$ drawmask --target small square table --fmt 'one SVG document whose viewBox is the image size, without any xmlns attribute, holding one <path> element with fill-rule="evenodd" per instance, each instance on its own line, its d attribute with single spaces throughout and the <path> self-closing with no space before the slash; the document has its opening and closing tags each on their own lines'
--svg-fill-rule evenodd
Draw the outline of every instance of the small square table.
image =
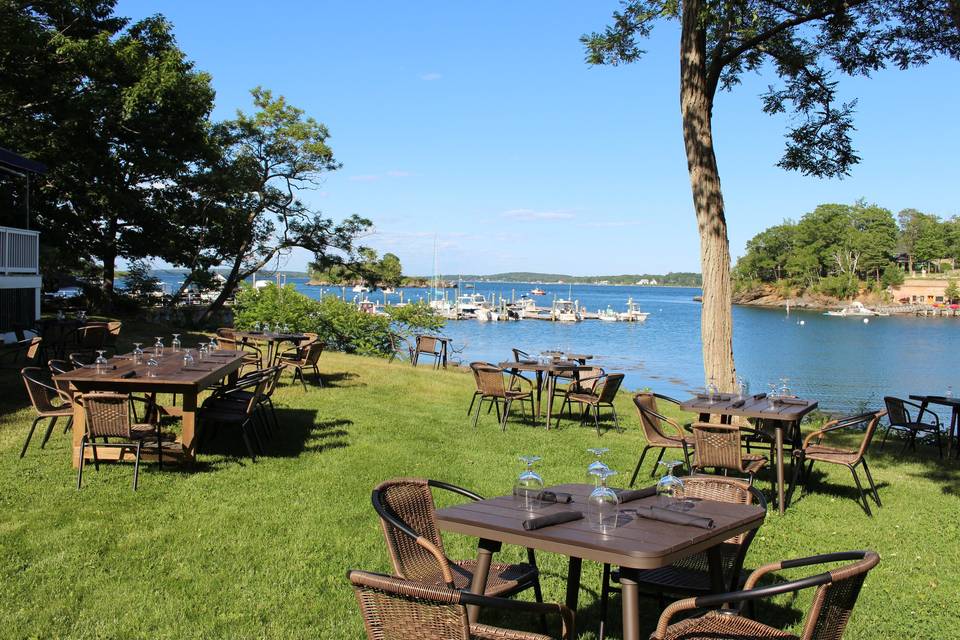
<svg viewBox="0 0 960 640">
<path fill-rule="evenodd" d="M 439 510 L 436 515 L 439 529 L 479 538 L 477 567 L 469 591 L 479 594 L 484 593 L 492 555 L 504 543 L 569 556 L 566 596 L 566 605 L 576 611 L 582 558 L 621 567 L 621 576 L 624 640 L 640 640 L 638 578 L 639 570 L 660 568 L 698 552 L 705 551 L 710 559 L 712 584 L 717 592 L 724 590 L 718 545 L 729 538 L 761 526 L 766 511 L 757 505 L 740 505 L 703 500 L 696 503 L 690 514 L 712 518 L 715 524 L 713 530 L 678 525 L 634 517 L 607 535 L 593 531 L 585 519 L 555 525 L 531 531 L 524 530 L 521 523 L 527 518 L 564 511 L 581 511 L 586 515 L 586 501 L 594 486 L 583 484 L 566 484 L 550 487 L 551 491 L 571 493 L 573 503 L 544 505 L 531 514 L 511 495 L 467 503 Z M 623 509 L 655 505 L 658 497 L 652 496 L 621 505 Z M 478 611 L 472 609 L 470 619 L 475 620 Z"/>
<path fill-rule="evenodd" d="M 960 398 L 930 395 L 910 395 L 909 399 L 921 402 L 921 412 L 927 409 L 928 405 L 932 404 L 949 407 L 951 408 L 951 420 L 948 430 L 947 437 L 948 443 L 947 454 L 948 460 L 953 450 L 955 454 L 960 459 Z M 953 444 L 955 439 L 957 440 L 956 445 Z"/>
</svg>

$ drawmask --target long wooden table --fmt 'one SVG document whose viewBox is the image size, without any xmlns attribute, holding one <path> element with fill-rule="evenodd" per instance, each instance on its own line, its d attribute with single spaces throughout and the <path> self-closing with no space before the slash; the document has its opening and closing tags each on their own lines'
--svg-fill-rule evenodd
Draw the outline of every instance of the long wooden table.
<svg viewBox="0 0 960 640">
<path fill-rule="evenodd" d="M 584 484 L 564 484 L 549 489 L 573 494 L 573 502 L 569 504 L 548 504 L 528 513 L 522 503 L 510 496 L 506 496 L 462 504 L 437 511 L 437 521 L 440 529 L 479 538 L 477 567 L 469 590 L 482 595 L 485 588 L 492 556 L 505 543 L 569 556 L 566 596 L 566 605 L 576 611 L 582 559 L 621 566 L 622 607 L 624 640 L 640 640 L 638 571 L 663 567 L 702 550 L 708 553 L 714 590 L 722 591 L 724 585 L 718 544 L 740 533 L 759 527 L 764 520 L 765 511 L 757 505 L 741 505 L 699 500 L 688 514 L 713 518 L 715 529 L 704 529 L 621 515 L 621 525 L 607 535 L 593 531 L 585 519 L 529 531 L 523 530 L 522 521 L 530 517 L 566 511 L 581 511 L 586 515 L 586 501 L 594 487 Z M 621 505 L 622 510 L 656 504 L 658 497 L 653 496 Z M 473 620 L 477 611 L 471 610 Z"/>
<path fill-rule="evenodd" d="M 179 459 L 183 462 L 193 463 L 196 451 L 196 416 L 200 392 L 227 378 L 235 381 L 243 364 L 244 353 L 236 351 L 217 351 L 203 360 L 196 359 L 190 370 L 184 370 L 182 351 L 177 353 L 167 349 L 159 359 L 155 377 L 149 377 L 146 362 L 153 356 L 145 354 L 142 362 L 136 363 L 130 354 L 110 358 L 105 372 L 99 374 L 94 367 L 84 367 L 55 376 L 55 380 L 67 382 L 74 398 L 80 394 L 97 391 L 156 394 L 160 393 L 179 394 L 182 398 L 181 406 L 161 406 L 166 415 L 180 416 L 182 423 L 181 435 L 175 444 L 163 448 L 163 459 Z M 85 430 L 85 411 L 75 400 L 72 431 L 73 451 L 72 459 L 75 467 L 79 466 L 81 443 Z M 98 459 L 122 459 L 130 453 L 125 450 L 110 448 L 98 452 Z M 148 452 L 143 458 L 152 457 Z M 88 455 L 92 458 L 92 451 L 88 450 Z"/>
<path fill-rule="evenodd" d="M 680 404 L 682 410 L 700 414 L 700 421 L 708 421 L 710 415 L 718 415 L 727 422 L 731 416 L 736 416 L 759 419 L 763 422 L 762 427 L 771 426 L 774 431 L 776 476 L 777 480 L 777 503 L 779 514 L 784 514 L 785 508 L 784 431 L 789 429 L 793 448 L 799 447 L 799 425 L 803 417 L 818 407 L 818 401 L 791 399 L 790 403 L 771 404 L 764 394 L 760 397 L 751 395 L 739 401 L 727 393 L 714 400 L 697 396 Z"/>
</svg>

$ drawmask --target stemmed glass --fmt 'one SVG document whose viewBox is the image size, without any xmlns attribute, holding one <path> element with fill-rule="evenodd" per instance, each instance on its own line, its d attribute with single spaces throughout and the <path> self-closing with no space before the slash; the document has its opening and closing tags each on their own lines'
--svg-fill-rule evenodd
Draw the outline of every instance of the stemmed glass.
<svg viewBox="0 0 960 640">
<path fill-rule="evenodd" d="M 194 364 L 194 358 L 192 354 L 192 350 L 187 348 L 184 352 L 183 360 L 183 364 L 184 368 L 189 367 Z"/>
<path fill-rule="evenodd" d="M 748 384 L 746 382 L 742 377 L 737 377 L 736 381 L 737 399 L 739 401 L 743 400 L 749 392 Z"/>
<path fill-rule="evenodd" d="M 718 388 L 716 384 L 715 378 L 711 377 L 707 385 L 706 389 L 708 397 L 708 401 L 711 403 L 717 401 L 718 392 Z"/>
<path fill-rule="evenodd" d="M 533 464 L 539 461 L 542 457 L 535 455 L 520 455 L 519 460 L 525 464 L 525 470 L 521 472 L 516 481 L 514 489 L 514 495 L 522 502 L 527 510 L 531 510 L 537 506 L 544 486 L 543 478 L 533 470 Z"/>
<path fill-rule="evenodd" d="M 173 338 L 171 344 L 171 348 L 174 353 L 179 352 L 181 347 L 181 343 L 179 339 L 180 334 L 174 333 Z"/>
<path fill-rule="evenodd" d="M 217 341 L 216 336 L 211 336 L 209 344 L 210 351 L 219 350 L 219 345 Z"/>
<path fill-rule="evenodd" d="M 617 527 L 619 514 L 619 499 L 616 493 L 607 486 L 607 479 L 617 472 L 605 467 L 597 469 L 594 474 L 598 479 L 598 485 L 588 497 L 587 514 L 588 523 L 592 530 L 605 534 Z"/>
<path fill-rule="evenodd" d="M 207 344 L 202 342 L 198 344 L 197 352 L 198 350 L 198 360 L 204 360 L 207 354 Z"/>
<path fill-rule="evenodd" d="M 147 377 L 157 377 L 157 372 L 159 365 L 159 363 L 157 359 L 150 357 L 147 362 Z"/>
<path fill-rule="evenodd" d="M 96 373 L 101 374 L 105 372 L 108 361 L 104 356 L 106 350 L 97 350 L 98 356 L 95 360 Z"/>
<path fill-rule="evenodd" d="M 595 486 L 599 486 L 599 477 L 596 472 L 602 469 L 610 469 L 607 465 L 600 460 L 602 456 L 610 450 L 608 448 L 601 447 L 587 448 L 587 451 L 595 456 L 596 460 L 589 465 L 587 469 L 587 480 L 594 482 Z"/>
<path fill-rule="evenodd" d="M 953 388 L 951 384 L 946 387 L 945 398 L 952 399 L 953 395 Z"/>
<path fill-rule="evenodd" d="M 142 347 L 142 343 L 137 343 L 133 343 L 135 348 L 132 353 L 134 362 L 136 364 L 141 364 L 144 354 Z"/>
<path fill-rule="evenodd" d="M 781 386 L 780 393 L 780 397 L 783 398 L 790 397 L 791 395 L 789 384 L 789 378 L 784 377 L 780 379 Z"/>
<path fill-rule="evenodd" d="M 658 499 L 662 506 L 669 508 L 684 498 L 684 485 L 681 479 L 674 474 L 674 468 L 683 464 L 681 461 L 674 460 L 670 461 L 662 461 L 658 463 L 666 468 L 666 474 L 660 478 L 656 486 L 656 491 Z"/>
<path fill-rule="evenodd" d="M 768 386 L 770 390 L 768 394 L 769 409 L 773 409 L 776 407 L 776 403 L 779 398 L 778 393 L 778 385 L 775 383 L 769 383 Z"/>
<path fill-rule="evenodd" d="M 162 337 L 156 336 L 156 341 L 154 345 L 154 356 L 159 359 L 163 354 L 164 346 L 162 341 Z"/>
</svg>

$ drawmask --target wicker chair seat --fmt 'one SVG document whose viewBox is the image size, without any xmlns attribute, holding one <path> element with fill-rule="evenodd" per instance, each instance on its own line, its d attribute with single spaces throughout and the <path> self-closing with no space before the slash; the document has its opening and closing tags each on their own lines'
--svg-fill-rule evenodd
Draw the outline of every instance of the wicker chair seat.
<svg viewBox="0 0 960 640">
<path fill-rule="evenodd" d="M 842 464 L 855 464 L 861 457 L 858 451 L 833 447 L 822 445 L 810 444 L 804 450 L 804 457 L 808 460 L 814 460 Z"/>
<path fill-rule="evenodd" d="M 515 564 L 491 563 L 484 595 L 491 596 L 501 596 L 516 592 L 520 587 L 530 584 L 538 575 L 537 570 L 529 564 L 523 563 Z M 456 589 L 469 589 L 476 567 L 476 560 L 467 559 L 452 562 L 450 567 L 454 578 L 454 585 Z M 443 585 L 443 579 L 438 574 L 436 584 L 439 586 Z"/>
<path fill-rule="evenodd" d="M 713 611 L 700 617 L 687 619 L 670 625 L 661 640 L 761 640 L 765 639 L 798 640 L 799 637 L 741 616 L 724 614 Z"/>
<path fill-rule="evenodd" d="M 763 456 L 755 454 L 751 454 L 743 453 L 742 457 L 744 469 L 747 473 L 754 474 L 765 467 L 767 463 L 767 459 Z"/>
<path fill-rule="evenodd" d="M 480 624 L 470 624 L 470 640 L 554 640 L 549 636 L 533 633 L 506 629 Z"/>
<path fill-rule="evenodd" d="M 597 404 L 599 401 L 599 396 L 591 393 L 569 393 L 567 396 L 568 399 L 574 402 L 584 403 L 591 404 Z"/>
<path fill-rule="evenodd" d="M 532 396 L 532 392 L 528 391 L 508 390 L 505 393 L 504 397 L 512 399 L 527 399 Z"/>
</svg>

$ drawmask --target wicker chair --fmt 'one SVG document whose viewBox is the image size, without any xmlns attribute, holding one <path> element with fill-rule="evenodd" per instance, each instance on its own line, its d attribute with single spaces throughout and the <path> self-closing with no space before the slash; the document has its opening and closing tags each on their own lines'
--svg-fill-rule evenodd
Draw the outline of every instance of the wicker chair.
<svg viewBox="0 0 960 640">
<path fill-rule="evenodd" d="M 651 636 L 651 640 L 699 640 L 709 638 L 747 640 L 775 639 L 790 640 L 841 640 L 868 572 L 880 562 L 879 554 L 872 551 L 851 551 L 777 562 L 760 567 L 749 576 L 743 591 L 684 599 L 671 604 L 661 615 L 656 631 Z M 782 594 L 795 592 L 812 587 L 817 587 L 800 637 L 793 635 L 737 614 L 736 610 L 720 610 L 728 603 L 749 602 Z M 801 579 L 757 588 L 756 582 L 769 572 L 836 562 L 845 562 L 849 564 Z M 677 614 L 695 609 L 712 609 L 704 615 L 671 624 L 671 619 Z"/>
<path fill-rule="evenodd" d="M 867 463 L 865 455 L 881 418 L 886 415 L 885 411 L 866 413 L 834 420 L 827 423 L 820 429 L 808 435 L 803 443 L 803 447 L 794 451 L 793 480 L 786 501 L 788 506 L 794 489 L 802 473 L 805 490 L 815 462 L 845 465 L 851 472 L 860 495 L 861 505 L 868 516 L 872 516 L 871 509 L 856 470 L 857 465 L 862 466 L 869 484 L 871 496 L 878 506 L 882 506 L 878 492 Z M 820 444 L 826 434 L 849 428 L 863 428 L 863 435 L 859 445 L 856 449 L 840 448 Z M 805 461 L 810 461 L 805 473 L 803 469 Z"/>
<path fill-rule="evenodd" d="M 475 402 L 477 406 L 473 421 L 473 427 L 476 428 L 484 401 L 489 401 L 488 410 L 495 407 L 502 431 L 505 431 L 511 407 L 514 401 L 518 401 L 525 416 L 524 401 L 529 399 L 531 408 L 531 415 L 535 415 L 535 411 L 532 384 L 529 380 L 518 373 L 506 371 L 490 363 L 474 362 L 469 364 L 477 386 L 467 412 L 469 417 Z M 526 381 L 531 390 L 525 391 L 510 388 L 520 380 Z M 509 382 L 505 383 L 504 378 L 505 374 L 509 378 Z M 503 410 L 501 415 L 500 402 L 503 402 Z"/>
<path fill-rule="evenodd" d="M 220 336 L 217 340 L 220 349 L 228 351 L 239 351 L 244 352 L 244 363 L 241 369 L 245 367 L 252 367 L 260 370 L 263 359 L 263 354 L 261 349 L 245 340 L 239 341 L 232 337 Z"/>
<path fill-rule="evenodd" d="M 261 422 L 268 436 L 272 434 L 273 428 L 279 429 L 279 424 L 272 398 L 284 370 L 283 366 L 278 365 L 267 369 L 250 372 L 239 379 L 236 384 L 225 386 L 215 390 L 215 400 L 232 403 L 234 409 L 246 404 L 254 396 L 256 385 L 253 383 L 263 377 L 266 382 L 256 408 L 261 418 Z"/>
<path fill-rule="evenodd" d="M 347 576 L 353 586 L 369 640 L 551 640 L 550 636 L 533 633 L 516 631 L 469 622 L 466 606 L 470 605 L 540 615 L 557 614 L 561 621 L 561 639 L 568 640 L 575 636 L 573 613 L 563 605 L 528 602 L 477 595 L 466 591 L 425 585 L 383 575 L 351 570 Z"/>
<path fill-rule="evenodd" d="M 446 490 L 473 500 L 483 500 L 481 496 L 460 487 L 433 480 L 410 478 L 398 478 L 381 483 L 372 492 L 371 501 L 381 520 L 382 529 L 396 576 L 432 587 L 445 587 L 462 590 L 470 587 L 476 565 L 476 560 L 451 561 L 446 557 L 435 516 L 435 507 L 431 488 Z M 522 564 L 491 563 L 484 595 L 506 597 L 532 588 L 537 602 L 543 601 L 534 551 L 528 549 L 528 563 Z"/>
<path fill-rule="evenodd" d="M 679 406 L 679 401 L 664 395 L 647 392 L 640 392 L 634 396 L 633 401 L 638 413 L 640 423 L 646 442 L 630 481 L 630 487 L 633 487 L 646 455 L 650 449 L 660 448 L 659 455 L 651 470 L 650 477 L 654 476 L 657 468 L 657 464 L 661 461 L 667 449 L 679 449 L 683 451 L 685 460 L 689 469 L 689 453 L 693 448 L 693 444 L 679 424 L 658 412 L 657 399 Z M 667 433 L 672 430 L 673 434 Z"/>
<path fill-rule="evenodd" d="M 36 416 L 32 423 L 21 451 L 20 458 L 24 457 L 38 423 L 44 420 L 50 420 L 41 444 L 42 449 L 47 442 L 59 417 L 68 417 L 67 428 L 72 424 L 73 414 L 73 408 L 69 401 L 63 397 L 55 385 L 48 382 L 49 378 L 43 369 L 36 367 L 26 367 L 21 370 L 21 375 Z"/>
<path fill-rule="evenodd" d="M 744 453 L 741 448 L 741 438 L 743 433 L 748 433 L 754 431 L 745 427 L 725 424 L 696 422 L 691 425 L 694 443 L 692 471 L 701 471 L 708 467 L 723 471 L 724 475 L 731 471 L 747 475 L 751 486 L 756 474 L 766 466 L 769 458 L 756 454 Z"/>
<path fill-rule="evenodd" d="M 527 360 L 531 360 L 532 356 L 528 353 L 518 348 L 513 348 L 512 351 L 514 358 L 514 362 L 521 362 Z"/>
<path fill-rule="evenodd" d="M 141 399 L 125 394 L 109 392 L 83 393 L 82 404 L 86 418 L 85 432 L 81 440 L 80 461 L 77 478 L 77 489 L 82 488 L 82 481 L 86 448 L 91 447 L 95 468 L 99 471 L 99 460 L 97 454 L 99 448 L 134 449 L 135 453 L 133 485 L 133 491 L 138 490 L 139 466 L 142 448 L 145 441 L 152 440 L 156 442 L 158 464 L 162 469 L 163 434 L 160 429 L 159 420 L 159 411 L 154 407 L 146 411 L 148 423 L 135 423 L 132 419 L 132 402 Z M 96 442 L 101 437 L 104 442 Z"/>
<path fill-rule="evenodd" d="M 206 399 L 198 412 L 198 417 L 205 431 L 205 440 L 209 440 L 215 428 L 223 425 L 239 429 L 251 462 L 256 462 L 256 452 L 253 445 L 254 440 L 260 452 L 264 451 L 262 442 L 256 429 L 257 409 L 261 402 L 262 396 L 270 378 L 261 371 L 259 375 L 250 375 L 233 387 L 218 392 Z M 235 402 L 231 396 L 244 392 L 249 392 L 245 400 Z"/>
<path fill-rule="evenodd" d="M 581 425 L 588 414 L 592 414 L 597 436 L 601 435 L 599 420 L 600 407 L 605 406 L 611 409 L 616 429 L 620 430 L 618 419 L 614 404 L 615 399 L 624 379 L 624 374 L 601 374 L 597 376 L 575 379 L 570 385 L 564 396 L 564 402 L 557 417 L 557 424 L 558 428 L 564 406 L 579 403 L 584 409 L 581 418 Z"/>
<path fill-rule="evenodd" d="M 304 374 L 304 369 L 312 369 L 319 387 L 323 387 L 323 385 L 318 366 L 318 361 L 326 345 L 322 342 L 316 341 L 298 350 L 297 353 L 282 357 L 278 361 L 280 364 L 293 369 L 293 382 L 299 377 L 303 386 L 305 392 L 307 389 Z"/>
<path fill-rule="evenodd" d="M 712 593 L 708 558 L 706 552 L 699 552 L 665 567 L 639 572 L 638 584 L 640 588 L 662 599 L 665 594 L 676 596 L 705 595 Z M 756 504 L 765 509 L 768 503 L 760 491 L 738 479 L 706 476 L 683 477 L 685 497 L 735 504 Z M 758 527 L 729 539 L 719 545 L 725 586 L 732 592 L 742 585 L 741 575 L 744 559 Z M 611 569 L 609 564 L 604 564 L 601 597 L 601 621 L 606 623 L 609 592 L 620 590 L 611 586 L 611 582 L 619 582 L 619 572 Z"/>
<path fill-rule="evenodd" d="M 68 355 L 68 359 L 71 365 L 75 368 L 83 368 L 81 367 L 92 365 L 95 359 L 91 354 L 87 353 L 73 352 Z"/>
<path fill-rule="evenodd" d="M 887 396 L 884 400 L 888 417 L 888 425 L 881 443 L 881 450 L 885 445 L 887 437 L 892 429 L 909 432 L 909 436 L 905 442 L 903 450 L 905 451 L 908 446 L 915 451 L 916 445 L 916 440 L 918 433 L 934 433 L 936 440 L 940 457 L 944 457 L 941 436 L 941 423 L 938 415 L 920 405 L 903 399 Z M 909 407 L 917 409 L 917 413 L 915 419 L 911 414 Z M 924 414 L 932 417 L 932 422 L 924 422 Z"/>
<path fill-rule="evenodd" d="M 28 338 L 9 344 L 0 345 L 0 368 L 18 370 L 22 369 L 25 366 L 32 366 L 38 363 L 43 340 L 41 337 Z"/>
<path fill-rule="evenodd" d="M 442 360 L 442 351 L 443 343 L 435 337 L 423 335 L 415 335 L 415 346 L 413 355 L 411 359 L 411 364 L 416 367 L 421 356 L 425 356 L 433 358 L 433 368 L 439 369 L 443 363 Z"/>
</svg>

